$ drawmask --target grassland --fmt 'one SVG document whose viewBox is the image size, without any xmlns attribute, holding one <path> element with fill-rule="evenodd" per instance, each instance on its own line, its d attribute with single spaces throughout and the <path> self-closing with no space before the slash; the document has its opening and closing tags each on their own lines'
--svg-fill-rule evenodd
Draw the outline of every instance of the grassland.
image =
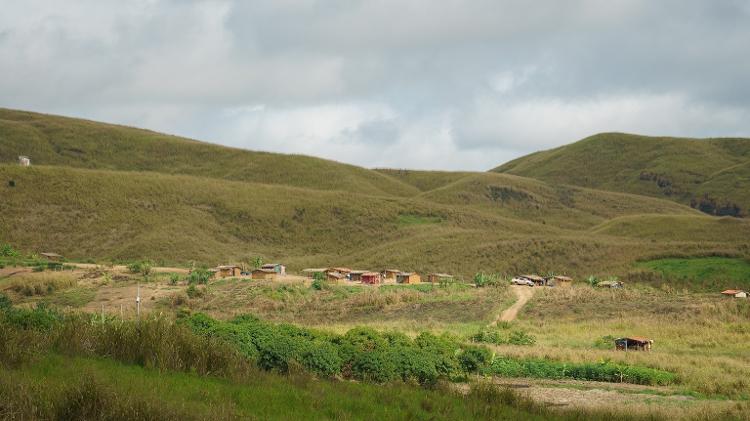
<svg viewBox="0 0 750 421">
<path fill-rule="evenodd" d="M 619 133 L 602 133 L 556 149 L 535 153 L 509 162 L 498 167 L 494 171 L 535 178 L 556 184 L 564 184 L 653 196 L 688 204 L 694 201 L 697 208 L 705 195 L 719 204 L 736 204 L 741 214 L 746 215 L 750 209 L 750 191 L 747 187 L 750 176 L 750 139 L 738 138 L 712 139 L 694 139 L 642 136 Z M 705 211 L 722 214 L 707 202 Z"/>
<path fill-rule="evenodd" d="M 750 262 L 745 259 L 720 257 L 706 257 L 702 258 L 669 258 L 640 262 L 636 266 L 657 272 L 668 279 L 679 279 L 685 282 L 701 283 L 712 282 L 724 285 L 737 285 L 732 289 L 750 289 Z"/>
</svg>

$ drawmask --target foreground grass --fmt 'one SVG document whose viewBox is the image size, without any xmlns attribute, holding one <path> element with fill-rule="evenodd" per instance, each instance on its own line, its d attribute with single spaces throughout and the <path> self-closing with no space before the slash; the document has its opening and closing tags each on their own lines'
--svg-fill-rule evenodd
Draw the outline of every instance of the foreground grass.
<svg viewBox="0 0 750 421">
<path fill-rule="evenodd" d="M 110 415 L 143 416 L 153 419 L 234 419 L 238 418 L 272 420 L 305 419 L 313 420 L 336 419 L 412 419 L 416 420 L 491 419 L 541 420 L 550 418 L 500 404 L 491 405 L 476 398 L 467 398 L 451 392 L 423 389 L 403 384 L 395 384 L 384 387 L 358 383 L 317 380 L 305 375 L 284 376 L 259 372 L 242 383 L 185 373 L 165 372 L 98 358 L 68 358 L 57 355 L 48 355 L 28 366 L 17 369 L 1 369 L 0 394 L 4 399 L 0 406 L 0 417 L 8 416 L 13 411 L 24 413 L 32 412 L 40 418 L 54 418 L 61 413 L 82 418 Z M 18 396 L 10 388 L 28 393 L 27 399 L 34 402 L 36 409 L 17 407 L 19 402 L 7 399 Z M 110 399 L 127 403 L 118 404 L 103 402 Z M 78 399 L 72 399 L 73 392 L 79 393 Z M 167 397 L 162 391 L 170 391 Z"/>
</svg>

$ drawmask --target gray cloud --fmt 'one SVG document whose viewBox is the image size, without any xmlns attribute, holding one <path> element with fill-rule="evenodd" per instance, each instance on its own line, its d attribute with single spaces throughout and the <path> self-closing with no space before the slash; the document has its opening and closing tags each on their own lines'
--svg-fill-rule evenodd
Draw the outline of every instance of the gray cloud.
<svg viewBox="0 0 750 421">
<path fill-rule="evenodd" d="M 603 130 L 690 136 L 750 135 L 750 24 L 750 7 L 745 0 L 705 1 L 590 0 L 550 1 L 531 5 L 521 0 L 430 1 L 298 0 L 216 1 L 138 0 L 129 2 L 83 0 L 60 3 L 53 0 L 5 1 L 0 23 L 0 105 L 123 123 L 250 149 L 309 154 L 367 166 L 482 170 L 537 149 L 557 146 Z"/>
</svg>

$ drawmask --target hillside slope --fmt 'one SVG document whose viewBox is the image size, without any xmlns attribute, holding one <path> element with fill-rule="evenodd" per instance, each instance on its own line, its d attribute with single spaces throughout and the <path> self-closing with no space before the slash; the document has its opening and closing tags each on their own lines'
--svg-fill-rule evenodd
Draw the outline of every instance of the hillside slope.
<svg viewBox="0 0 750 421">
<path fill-rule="evenodd" d="M 378 172 L 354 166 L 306 156 L 256 152 L 220 146 L 144 130 L 77 119 L 0 108 L 0 162 L 15 162 L 19 155 L 31 156 L 33 165 L 48 165 L 128 171 L 151 171 L 172 174 L 195 175 L 232 180 L 285 185 L 326 190 L 338 190 L 378 195 L 408 196 L 418 193 L 417 189 Z"/>
<path fill-rule="evenodd" d="M 589 137 L 578 142 L 547 151 L 538 152 L 509 162 L 492 171 L 535 178 L 555 184 L 566 184 L 659 197 L 690 205 L 706 213 L 717 215 L 746 216 L 750 210 L 750 138 L 693 139 L 643 136 L 618 133 L 605 133 Z"/>
</svg>

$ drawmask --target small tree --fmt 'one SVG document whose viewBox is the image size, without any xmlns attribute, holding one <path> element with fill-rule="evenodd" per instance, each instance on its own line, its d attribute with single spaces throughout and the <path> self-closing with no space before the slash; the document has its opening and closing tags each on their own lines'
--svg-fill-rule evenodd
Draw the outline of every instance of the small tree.
<svg viewBox="0 0 750 421">
<path fill-rule="evenodd" d="M 320 272 L 316 272 L 313 276 L 313 280 L 311 286 L 313 289 L 318 290 L 322 290 L 324 285 L 326 281 L 326 277 L 324 273 Z"/>
<path fill-rule="evenodd" d="M 594 287 L 599 283 L 599 279 L 595 276 L 594 275 L 590 275 L 587 279 L 587 283 L 591 286 Z"/>
<path fill-rule="evenodd" d="M 252 264 L 254 268 L 255 269 L 256 269 L 260 268 L 263 264 L 263 258 L 259 256 L 252 258 Z"/>
<path fill-rule="evenodd" d="M 3 244 L 1 245 L 0 246 L 0 256 L 7 257 L 18 257 L 20 253 L 9 244 Z"/>
</svg>

